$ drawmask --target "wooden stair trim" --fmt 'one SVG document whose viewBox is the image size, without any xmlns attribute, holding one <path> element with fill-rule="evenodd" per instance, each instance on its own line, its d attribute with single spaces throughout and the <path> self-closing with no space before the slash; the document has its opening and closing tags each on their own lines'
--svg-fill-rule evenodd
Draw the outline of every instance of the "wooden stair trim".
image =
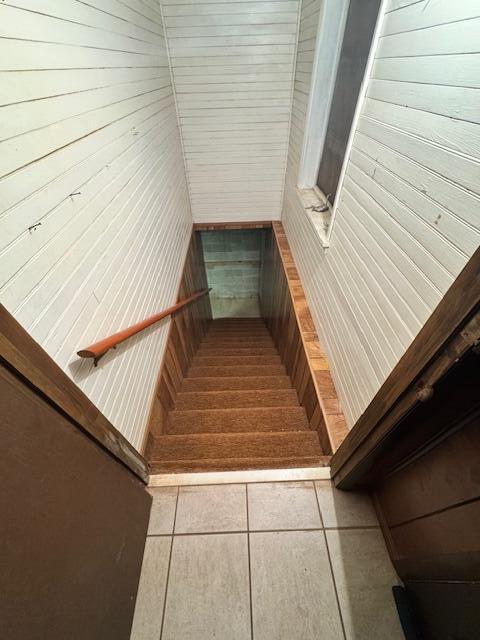
<svg viewBox="0 0 480 640">
<path fill-rule="evenodd" d="M 223 377 L 219 376 L 215 377 L 187 378 L 183 381 L 182 391 L 216 391 L 239 390 L 285 389 L 292 389 L 291 379 L 286 375 L 273 376 L 237 376 Z M 202 383 L 208 387 L 210 386 L 215 388 L 207 388 L 201 389 Z M 193 387 L 189 389 L 186 387 Z"/>
<path fill-rule="evenodd" d="M 235 366 L 258 365 L 281 365 L 282 363 L 279 355 L 269 356 L 211 356 L 195 355 L 191 366 Z"/>
<path fill-rule="evenodd" d="M 318 336 L 315 326 L 288 241 L 282 222 L 274 221 L 272 227 L 274 236 L 283 267 L 300 335 L 320 407 L 325 421 L 326 429 L 332 453 L 336 451 L 348 434 L 348 429 L 331 374 L 327 356 Z"/>
<path fill-rule="evenodd" d="M 141 450 L 149 461 L 154 438 L 162 432 L 167 421 L 168 411 L 173 407 L 176 395 L 182 384 L 200 341 L 205 335 L 212 316 L 209 296 L 205 296 L 193 308 L 185 307 L 171 317 L 166 341 L 151 403 L 145 436 Z M 206 272 L 199 234 L 192 230 L 189 243 L 186 249 L 181 276 L 176 295 L 177 301 L 198 288 L 208 288 Z"/>
<path fill-rule="evenodd" d="M 197 351 L 196 356 L 201 357 L 205 356 L 210 357 L 239 356 L 254 356 L 258 357 L 263 356 L 274 356 L 278 355 L 278 351 L 273 347 L 244 347 L 216 348 L 211 347 L 206 350 L 203 346 Z"/>
</svg>

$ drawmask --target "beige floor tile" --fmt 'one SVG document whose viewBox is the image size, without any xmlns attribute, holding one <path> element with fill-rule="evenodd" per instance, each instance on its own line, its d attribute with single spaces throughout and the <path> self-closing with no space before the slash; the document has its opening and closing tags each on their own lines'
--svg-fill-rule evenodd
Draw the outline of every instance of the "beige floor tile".
<svg viewBox="0 0 480 640">
<path fill-rule="evenodd" d="M 250 551 L 252 590 L 253 632 L 255 640 L 343 640 L 343 635 L 323 531 L 290 531 L 286 532 L 263 532 L 250 534 Z"/>
<path fill-rule="evenodd" d="M 270 483 L 248 484 L 248 493 L 249 523 L 250 530 L 302 529 L 320 528 L 321 524 L 313 482 L 281 482 L 279 483 Z"/>
<path fill-rule="evenodd" d="M 315 481 L 315 484 L 322 518 L 325 528 L 378 526 L 378 522 L 370 497 L 365 492 L 348 492 L 335 489 L 332 483 L 328 480 L 322 481 Z"/>
<path fill-rule="evenodd" d="M 328 530 L 326 534 L 344 623 L 348 640 L 404 640 L 392 594 L 391 587 L 399 582 L 388 555 L 380 529 Z"/>
<path fill-rule="evenodd" d="M 184 536 L 175 537 L 173 546 L 163 634 L 161 640 L 250 640 L 250 614 L 247 533 L 236 534 L 215 534 Z"/>
<path fill-rule="evenodd" d="M 215 485 L 207 486 L 180 487 L 178 501 L 175 529 L 175 533 L 194 533 L 232 531 L 244 531 L 247 527 L 246 502 L 246 490 L 245 485 Z"/>
<path fill-rule="evenodd" d="M 164 488 L 150 488 L 149 491 L 153 498 L 149 524 L 147 535 L 155 535 L 172 534 L 173 530 L 176 504 L 178 491 L 177 487 L 168 487 Z"/>
<path fill-rule="evenodd" d="M 171 537 L 147 537 L 144 555 L 131 635 L 131 640 L 159 640 L 160 635 L 169 560 Z"/>
</svg>

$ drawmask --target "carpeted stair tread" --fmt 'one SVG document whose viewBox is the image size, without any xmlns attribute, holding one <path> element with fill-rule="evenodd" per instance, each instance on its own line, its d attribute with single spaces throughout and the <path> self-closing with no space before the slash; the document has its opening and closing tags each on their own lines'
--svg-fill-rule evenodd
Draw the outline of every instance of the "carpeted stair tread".
<svg viewBox="0 0 480 640">
<path fill-rule="evenodd" d="M 155 442 L 153 453 L 153 460 L 160 461 L 194 460 L 283 457 L 288 458 L 322 456 L 322 452 L 316 432 L 308 430 L 300 431 L 226 433 L 206 433 L 182 435 L 164 435 Z"/>
<path fill-rule="evenodd" d="M 240 390 L 218 391 L 186 392 L 181 392 L 177 394 L 175 405 L 175 410 L 212 409 L 221 409 L 253 407 L 278 407 L 299 406 L 298 398 L 295 389 L 262 389 L 260 390 Z"/>
<path fill-rule="evenodd" d="M 201 391 L 217 391 L 240 390 L 280 389 L 288 389 L 292 388 L 291 379 L 285 375 L 279 375 L 277 376 L 243 376 L 221 377 L 186 378 L 183 383 L 182 391 L 186 392 Z"/>
<path fill-rule="evenodd" d="M 239 345 L 235 346 L 229 347 L 216 347 L 218 348 L 209 347 L 206 349 L 202 346 L 197 352 L 197 357 L 201 357 L 206 356 L 211 357 L 215 356 L 219 357 L 228 356 L 277 356 L 278 352 L 275 347 L 244 347 Z"/>
<path fill-rule="evenodd" d="M 192 366 L 196 367 L 205 366 L 232 366 L 241 365 L 281 365 L 281 360 L 279 355 L 261 356 L 243 356 L 239 355 L 233 356 L 210 356 L 196 355 L 193 360 Z"/>
<path fill-rule="evenodd" d="M 192 366 L 189 370 L 188 375 L 190 378 L 195 377 L 234 377 L 243 376 L 247 377 L 252 376 L 256 377 L 261 376 L 270 376 L 285 375 L 286 371 L 284 365 L 244 365 L 236 365 L 232 366 L 223 364 L 219 366 Z"/>
<path fill-rule="evenodd" d="M 168 434 L 179 434 L 247 432 L 298 431 L 309 430 L 309 424 L 303 407 L 293 406 L 291 407 L 257 407 L 192 410 L 174 410 L 169 413 L 167 430 Z"/>
</svg>

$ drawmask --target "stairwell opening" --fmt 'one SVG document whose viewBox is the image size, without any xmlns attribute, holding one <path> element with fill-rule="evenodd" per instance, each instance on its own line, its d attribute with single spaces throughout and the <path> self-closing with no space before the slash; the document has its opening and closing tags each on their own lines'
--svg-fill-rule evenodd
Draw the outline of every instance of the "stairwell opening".
<svg viewBox="0 0 480 640">
<path fill-rule="evenodd" d="M 267 225 L 229 229 L 194 229 L 179 292 L 180 298 L 211 286 L 210 294 L 185 307 L 172 317 L 167 347 L 152 408 L 146 454 L 152 474 L 320 466 L 327 465 L 346 428 L 336 397 L 326 358 L 321 348 L 282 225 L 278 221 Z"/>
<path fill-rule="evenodd" d="M 272 232 L 267 229 L 222 229 L 199 231 L 201 240 L 208 284 L 211 289 L 210 296 L 213 319 L 223 318 L 246 317 L 257 318 L 261 316 L 260 307 L 260 293 L 262 266 L 265 244 L 265 235 Z"/>
</svg>

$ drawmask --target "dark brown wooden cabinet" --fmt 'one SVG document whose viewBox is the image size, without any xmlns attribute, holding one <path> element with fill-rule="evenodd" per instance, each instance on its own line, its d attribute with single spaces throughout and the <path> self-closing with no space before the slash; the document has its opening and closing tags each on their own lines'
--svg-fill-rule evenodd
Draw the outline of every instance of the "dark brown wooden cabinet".
<svg viewBox="0 0 480 640">
<path fill-rule="evenodd" d="M 76 425 L 63 413 L 7 366 L 0 365 L 0 439 L 2 451 L 0 465 L 0 637 L 14 640 L 129 640 L 148 522 L 151 499 L 142 481 Z"/>
</svg>

